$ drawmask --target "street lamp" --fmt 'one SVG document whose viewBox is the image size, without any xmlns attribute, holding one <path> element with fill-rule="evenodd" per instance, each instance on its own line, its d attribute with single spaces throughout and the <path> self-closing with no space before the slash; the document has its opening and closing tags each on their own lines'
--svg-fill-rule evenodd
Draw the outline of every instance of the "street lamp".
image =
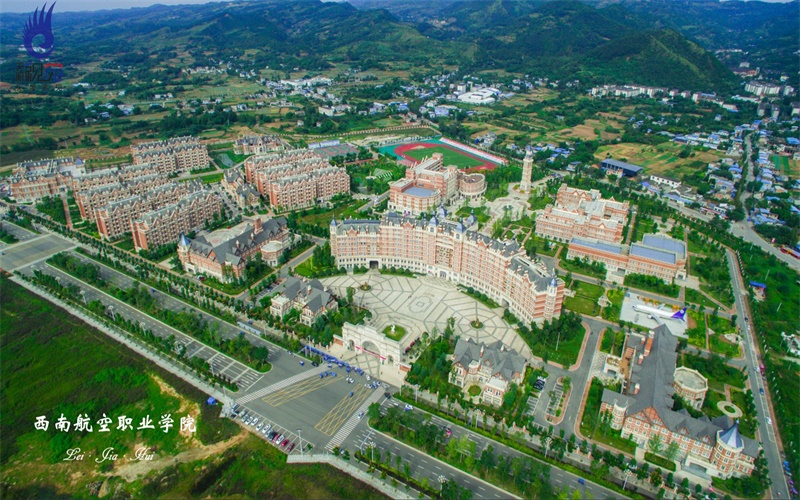
<svg viewBox="0 0 800 500">
<path fill-rule="evenodd" d="M 303 455 L 303 448 L 302 437 L 301 432 L 302 434 L 302 429 L 297 429 L 297 431 L 299 439 L 299 444 L 300 448 L 301 456 Z"/>
<path fill-rule="evenodd" d="M 446 482 L 447 480 L 444 475 L 440 475 L 438 478 L 438 480 L 441 486 L 440 487 L 440 492 L 443 491 L 443 486 Z"/>
<path fill-rule="evenodd" d="M 547 454 L 549 450 L 549 448 L 552 443 L 552 440 L 548 435 L 545 439 L 545 444 L 546 448 L 545 455 L 545 459 L 547 456 Z"/>
<path fill-rule="evenodd" d="M 86 305 L 86 295 L 85 290 L 81 289 L 79 292 L 83 300 L 85 305 Z"/>
<path fill-rule="evenodd" d="M 629 477 L 632 472 L 630 469 L 626 469 L 625 475 L 625 479 L 622 488 L 624 492 Z"/>
</svg>

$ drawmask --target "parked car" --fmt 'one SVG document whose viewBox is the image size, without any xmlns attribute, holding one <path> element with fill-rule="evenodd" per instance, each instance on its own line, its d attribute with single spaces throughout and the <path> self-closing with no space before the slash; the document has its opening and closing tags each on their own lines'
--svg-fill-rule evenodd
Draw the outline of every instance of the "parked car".
<svg viewBox="0 0 800 500">
<path fill-rule="evenodd" d="M 290 452 L 294 449 L 295 445 L 295 444 L 293 441 L 289 446 L 287 451 Z"/>
<path fill-rule="evenodd" d="M 281 447 L 285 447 L 284 448 L 288 445 L 290 440 L 288 439 L 284 439 L 281 443 Z"/>
<path fill-rule="evenodd" d="M 256 431 L 260 431 L 263 427 L 263 422 L 261 423 L 259 423 L 256 428 Z"/>
<path fill-rule="evenodd" d="M 362 419 L 365 413 L 363 412 L 365 411 L 361 411 L 357 414 L 357 418 L 360 419 Z"/>
<path fill-rule="evenodd" d="M 312 366 L 314 367 L 318 367 L 319 365 L 319 363 L 314 361 L 313 363 L 312 361 Z"/>
</svg>

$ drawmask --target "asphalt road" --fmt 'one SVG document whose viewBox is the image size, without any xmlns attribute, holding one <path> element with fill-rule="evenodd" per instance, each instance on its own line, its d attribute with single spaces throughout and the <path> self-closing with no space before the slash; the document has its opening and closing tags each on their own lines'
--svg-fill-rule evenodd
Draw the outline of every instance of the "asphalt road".
<svg viewBox="0 0 800 500">
<path fill-rule="evenodd" d="M 421 473 L 427 474 L 432 485 L 436 483 L 432 481 L 442 474 L 449 478 L 453 477 L 457 482 L 473 491 L 474 498 L 508 498 L 508 494 L 472 476 L 464 474 L 451 476 L 446 471 L 449 466 L 374 430 L 369 429 L 372 432 L 353 434 L 354 446 L 360 448 L 365 442 L 374 441 L 379 449 L 390 449 L 395 457 L 400 452 L 404 459 L 416 464 Z M 619 494 L 588 480 L 582 486 L 578 481 L 581 476 L 551 466 L 550 481 L 554 488 L 578 489 L 582 494 L 582 498 L 587 498 L 587 494 L 596 499 L 607 498 L 618 498 Z M 442 427 L 450 427 L 452 434 L 451 439 L 458 439 L 465 435 L 476 444 L 476 451 L 484 451 L 490 444 L 497 456 L 504 455 L 511 458 L 529 456 L 512 448 L 433 415 L 431 415 L 431 422 Z M 382 412 L 386 410 L 390 404 L 394 404 L 395 400 L 386 400 L 382 405 Z M 423 412 L 415 407 L 413 411 Z"/>
<path fill-rule="evenodd" d="M 769 390 L 760 374 L 760 363 L 755 334 L 751 329 L 750 324 L 744 318 L 750 316 L 743 297 L 748 293 L 742 279 L 737 256 L 732 251 L 727 251 L 727 256 L 732 275 L 732 282 L 737 310 L 743 312 L 737 316 L 737 323 L 743 335 L 745 356 L 748 376 L 755 401 L 759 426 L 757 437 L 764 451 L 768 464 L 769 476 L 772 482 L 770 489 L 770 498 L 789 498 L 788 486 L 782 468 L 782 461 L 776 440 L 774 427 L 766 422 L 766 417 L 770 415 L 770 408 L 766 398 L 770 396 Z M 760 395 L 760 389 L 764 389 L 765 393 Z"/>
</svg>

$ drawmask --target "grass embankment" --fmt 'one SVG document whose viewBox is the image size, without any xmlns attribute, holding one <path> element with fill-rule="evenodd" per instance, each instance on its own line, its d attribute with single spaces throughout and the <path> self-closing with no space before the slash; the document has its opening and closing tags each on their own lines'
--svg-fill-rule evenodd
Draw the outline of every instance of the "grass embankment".
<svg viewBox="0 0 800 500">
<path fill-rule="evenodd" d="M 232 421 L 218 417 L 219 407 L 205 405 L 206 395 L 194 387 L 153 365 L 93 328 L 41 298 L 0 277 L 0 295 L 3 314 L 0 318 L 0 359 L 4 367 L 4 389 L 0 394 L 4 422 L 0 429 L 0 462 L 4 470 L 4 484 L 0 489 L 3 498 L 85 497 L 91 484 L 108 480 L 108 488 L 120 496 L 159 497 L 225 497 L 252 498 L 276 491 L 288 498 L 385 498 L 377 492 L 328 465 L 287 465 L 284 454 L 252 435 L 235 443 L 223 443 L 240 431 Z M 127 458 L 140 446 L 152 448 L 155 455 L 151 473 L 129 483 L 116 474 L 130 471 Z M 124 415 L 133 418 L 134 429 L 145 415 L 151 415 L 155 430 L 117 430 L 117 417 Z M 213 453 L 206 459 L 174 463 L 171 456 L 197 449 Z M 195 437 L 179 435 L 180 417 L 188 415 L 196 419 Z M 90 416 L 93 432 L 75 432 L 74 427 L 78 414 Z M 120 458 L 114 463 L 96 464 L 94 459 L 111 446 Z M 64 462 L 65 450 L 79 447 L 87 457 L 81 461 Z M 62 413 L 74 425 L 68 433 L 56 431 L 53 424 Z M 167 433 L 157 426 L 159 419 L 169 412 L 176 425 Z M 97 421 L 104 413 L 113 420 L 108 433 L 100 433 Z M 32 423 L 42 414 L 51 422 L 47 431 L 36 431 Z M 169 463 L 154 463 L 166 457 Z"/>
</svg>

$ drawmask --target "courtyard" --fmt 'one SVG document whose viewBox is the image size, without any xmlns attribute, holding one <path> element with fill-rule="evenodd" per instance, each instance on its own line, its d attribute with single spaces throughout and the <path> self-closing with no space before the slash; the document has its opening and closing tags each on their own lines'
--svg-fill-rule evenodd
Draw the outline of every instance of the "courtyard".
<svg viewBox="0 0 800 500">
<path fill-rule="evenodd" d="M 355 290 L 355 303 L 370 310 L 374 316 L 368 323 L 379 331 L 392 325 L 402 326 L 408 333 L 400 340 L 402 347 L 406 347 L 424 332 L 443 331 L 447 326 L 448 319 L 452 317 L 455 321 L 455 334 L 465 338 L 471 338 L 477 342 L 489 343 L 499 340 L 527 359 L 532 356 L 529 348 L 519 336 L 502 318 L 502 309 L 492 309 L 461 292 L 454 283 L 442 278 L 426 277 L 411 278 L 370 272 L 362 275 L 329 277 L 319 279 L 324 285 L 331 288 L 336 295 L 344 296 L 349 286 Z M 476 330 L 470 323 L 477 319 L 482 326 Z M 365 291 L 359 288 L 366 282 L 370 288 Z"/>
</svg>

